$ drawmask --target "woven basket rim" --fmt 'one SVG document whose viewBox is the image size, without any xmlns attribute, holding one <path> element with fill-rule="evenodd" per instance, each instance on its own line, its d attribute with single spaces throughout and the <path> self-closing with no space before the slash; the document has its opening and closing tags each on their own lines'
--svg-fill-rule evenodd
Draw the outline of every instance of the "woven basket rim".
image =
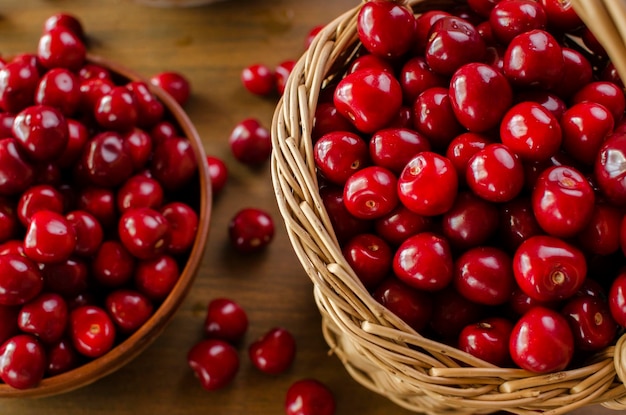
<svg viewBox="0 0 626 415">
<path fill-rule="evenodd" d="M 619 338 L 616 344 L 595 355 L 586 366 L 549 374 L 540 375 L 515 368 L 499 368 L 448 345 L 431 340 L 419 334 L 374 299 L 345 260 L 319 193 L 312 148 L 313 117 L 321 89 L 338 76 L 359 50 L 355 21 L 363 2 L 331 21 L 317 34 L 309 48 L 295 64 L 274 114 L 271 131 L 273 149 L 271 172 L 276 199 L 295 253 L 313 284 L 316 303 L 323 318 L 323 334 L 331 350 L 342 362 L 352 377 L 367 388 L 412 411 L 439 414 L 446 412 L 457 414 L 489 413 L 503 410 L 521 414 L 537 413 L 562 414 L 590 404 L 599 404 L 612 409 L 626 409 L 626 388 L 620 379 L 626 379 L 626 335 Z M 614 0 L 597 1 L 571 0 L 578 13 L 606 49 L 622 78 L 626 80 L 626 5 Z M 407 0 L 415 12 L 463 3 L 458 0 Z"/>
</svg>

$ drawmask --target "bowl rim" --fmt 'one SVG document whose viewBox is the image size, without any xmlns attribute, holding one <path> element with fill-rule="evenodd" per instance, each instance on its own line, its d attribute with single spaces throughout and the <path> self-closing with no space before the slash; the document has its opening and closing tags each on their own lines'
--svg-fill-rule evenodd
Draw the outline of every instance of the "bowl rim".
<svg viewBox="0 0 626 415">
<path fill-rule="evenodd" d="M 108 352 L 69 371 L 53 376 L 43 378 L 37 386 L 26 389 L 18 389 L 0 382 L 0 398 L 13 398 L 44 397 L 66 393 L 91 384 L 121 368 L 139 355 L 164 331 L 187 296 L 203 259 L 204 251 L 208 238 L 212 207 L 212 193 L 207 159 L 200 136 L 187 114 L 172 96 L 134 71 L 124 66 L 97 55 L 88 54 L 85 62 L 99 65 L 130 81 L 143 81 L 154 95 L 162 102 L 191 144 L 198 163 L 200 198 L 198 227 L 195 239 L 187 260 L 173 289 L 159 305 L 152 316 L 136 331 L 115 346 Z"/>
</svg>

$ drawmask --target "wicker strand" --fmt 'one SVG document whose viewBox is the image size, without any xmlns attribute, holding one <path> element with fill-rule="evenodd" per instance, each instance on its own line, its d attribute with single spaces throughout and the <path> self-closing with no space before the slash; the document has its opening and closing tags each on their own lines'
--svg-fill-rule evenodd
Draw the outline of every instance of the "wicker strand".
<svg viewBox="0 0 626 415">
<path fill-rule="evenodd" d="M 329 347 L 329 353 L 338 358 L 352 378 L 371 391 L 383 395 L 403 408 L 432 415 L 463 415 L 486 414 L 502 410 L 521 415 L 542 414 L 559 415 L 596 402 L 610 409 L 626 410 L 626 353 L 626 337 L 622 336 L 616 344 L 596 354 L 584 366 L 549 375 L 539 375 L 519 369 L 496 367 L 457 349 L 422 336 L 374 300 L 346 262 L 320 195 L 314 162 L 312 138 L 315 112 L 321 92 L 342 77 L 350 63 L 362 50 L 356 30 L 356 20 L 362 3 L 326 25 L 313 40 L 310 47 L 295 65 L 273 117 L 271 133 L 273 149 L 271 171 L 277 202 L 295 253 L 313 284 L 313 296 L 322 316 L 322 333 Z M 578 13 L 605 48 L 623 79 L 626 79 L 626 0 L 571 0 Z M 460 0 L 407 0 L 416 13 L 464 2 Z"/>
</svg>

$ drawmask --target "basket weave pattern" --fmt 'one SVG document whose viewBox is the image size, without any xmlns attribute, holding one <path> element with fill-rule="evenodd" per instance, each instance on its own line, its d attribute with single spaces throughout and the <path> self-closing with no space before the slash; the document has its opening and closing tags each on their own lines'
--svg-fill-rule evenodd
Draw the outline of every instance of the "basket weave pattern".
<svg viewBox="0 0 626 415">
<path fill-rule="evenodd" d="M 421 336 L 372 298 L 345 260 L 319 194 L 313 157 L 311 136 L 318 97 L 324 86 L 343 73 L 359 49 L 356 21 L 360 4 L 331 22 L 321 31 L 293 69 L 283 96 L 276 109 L 272 125 L 273 154 L 272 159 L 272 177 L 277 201 L 296 255 L 313 283 L 315 299 L 323 319 L 323 334 L 332 351 L 342 362 L 352 377 L 366 387 L 413 411 L 434 414 L 448 413 L 457 414 L 491 413 L 502 410 L 522 414 L 562 414 L 586 405 L 597 403 L 612 409 L 626 409 L 626 351 L 625 336 L 596 356 L 583 367 L 547 375 L 538 375 L 519 369 L 499 368 L 449 346 Z M 622 77 L 626 80 L 626 54 L 621 29 L 626 37 L 626 6 L 622 0 L 572 0 L 578 13 L 606 49 Z M 426 9 L 443 8 L 459 1 L 409 0 L 409 4 L 417 14 Z"/>
</svg>

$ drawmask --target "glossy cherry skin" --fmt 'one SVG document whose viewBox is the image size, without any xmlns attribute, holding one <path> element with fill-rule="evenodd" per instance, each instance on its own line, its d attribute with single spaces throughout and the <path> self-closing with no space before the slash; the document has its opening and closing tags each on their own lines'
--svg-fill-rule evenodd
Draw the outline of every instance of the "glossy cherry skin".
<svg viewBox="0 0 626 415">
<path fill-rule="evenodd" d="M 89 182 L 97 186 L 108 187 L 115 187 L 121 184 L 133 174 L 133 165 L 132 160 L 121 135 L 113 131 L 107 131 L 98 134 L 91 138 L 87 144 L 81 158 L 81 162 Z"/>
<path fill-rule="evenodd" d="M 372 1 L 363 5 L 359 11 L 357 18 L 357 31 L 360 41 L 369 52 L 377 56 L 391 59 L 398 58 L 405 54 L 412 46 L 416 28 L 416 21 L 411 9 L 399 3 L 380 1 Z"/>
<path fill-rule="evenodd" d="M 91 264 L 91 275 L 98 283 L 105 287 L 120 287 L 126 284 L 132 279 L 135 268 L 135 259 L 125 247 L 119 241 L 113 240 L 108 240 L 101 243 L 94 255 Z"/>
<path fill-rule="evenodd" d="M 175 190 L 180 189 L 187 185 L 197 175 L 198 169 L 198 160 L 196 159 L 194 151 L 189 140 L 183 137 L 171 137 L 156 144 L 153 154 L 150 166 L 150 171 L 155 179 L 161 183 L 165 190 Z"/>
<path fill-rule="evenodd" d="M 75 368 L 80 364 L 80 359 L 78 354 L 73 347 L 70 340 L 68 338 L 64 338 L 54 344 L 47 347 L 47 359 L 46 376 L 55 376 Z"/>
<path fill-rule="evenodd" d="M 228 226 L 228 233 L 231 244 L 238 252 L 247 253 L 259 252 L 265 249 L 273 240 L 275 231 L 274 223 L 271 215 L 263 209 L 249 207 L 239 210 L 230 220 Z"/>
<path fill-rule="evenodd" d="M 46 363 L 46 354 L 45 349 L 41 343 L 33 336 L 28 334 L 19 334 L 9 339 L 0 346 L 0 378 L 6 384 L 17 389 L 28 389 L 37 386 L 42 379 L 45 373 Z"/>
<path fill-rule="evenodd" d="M 563 115 L 561 119 L 561 124 L 563 135 L 563 149 L 574 159 L 586 165 L 593 165 L 600 148 L 608 136 L 613 132 L 614 126 L 614 121 L 612 115 L 607 108 L 600 104 L 588 101 L 585 101 L 580 103 L 572 105 Z"/>
<path fill-rule="evenodd" d="M 416 331 L 420 332 L 427 327 L 433 310 L 433 301 L 431 297 L 427 292 L 416 289 L 406 284 L 400 280 L 394 277 L 388 277 L 378 285 L 372 293 L 373 298 Z"/>
<path fill-rule="evenodd" d="M 458 344 L 458 348 L 478 358 L 500 367 L 504 367 L 511 364 L 511 359 L 509 351 L 509 340 L 513 327 L 513 323 L 508 319 L 501 317 L 490 317 L 473 324 L 464 327 L 459 334 Z"/>
<path fill-rule="evenodd" d="M 247 118 L 238 123 L 232 131 L 229 137 L 229 143 L 233 156 L 239 161 L 244 164 L 252 166 L 257 166 L 262 164 L 267 161 L 271 152 L 271 142 L 269 130 L 262 125 L 260 121 L 254 118 Z"/>
<path fill-rule="evenodd" d="M 571 2 L 566 2 L 558 0 L 541 0 L 540 2 L 544 9 L 548 20 L 548 26 L 564 32 L 570 32 L 583 26 L 583 22 L 577 14 Z"/>
<path fill-rule="evenodd" d="M 570 98 L 573 94 L 577 92 L 581 86 L 590 83 L 593 79 L 593 69 L 591 64 L 587 58 L 581 53 L 574 49 L 563 46 L 562 51 L 564 63 L 562 78 L 561 82 L 552 88 L 552 92 L 566 99 Z"/>
<path fill-rule="evenodd" d="M 488 201 L 495 202 L 505 202 L 511 200 L 521 192 L 524 184 L 524 170 L 521 161 L 513 151 L 503 144 L 491 144 L 476 153 L 469 159 L 466 174 L 466 181 L 472 191 L 479 196 Z"/>
<path fill-rule="evenodd" d="M 458 187 L 458 179 L 456 171 L 450 160 L 434 152 L 428 151 L 423 151 L 414 156 L 407 164 L 398 178 L 398 196 L 403 205 L 419 215 L 432 216 L 443 214 L 451 208 L 455 200 Z"/>
<path fill-rule="evenodd" d="M 88 115 L 89 117 L 93 117 L 93 112 L 97 102 L 101 97 L 107 94 L 115 87 L 115 83 L 109 78 L 89 78 L 81 81 L 80 85 L 81 99 L 81 106 L 80 104 L 81 113 Z"/>
<path fill-rule="evenodd" d="M 152 316 L 154 309 L 152 302 L 145 296 L 137 291 L 129 289 L 119 289 L 109 293 L 105 299 L 105 307 L 119 331 L 128 334 L 136 331 Z"/>
<path fill-rule="evenodd" d="M 63 196 L 54 187 L 47 185 L 37 185 L 32 187 L 31 187 L 20 196 L 17 207 L 17 214 L 19 219 L 23 226 L 27 227 L 33 214 L 41 210 L 50 210 L 58 213 L 62 213 L 64 209 Z"/>
<path fill-rule="evenodd" d="M 180 134 L 178 127 L 168 120 L 161 120 L 154 125 L 148 132 L 155 144 L 163 142 L 165 139 L 172 138 L 179 136 Z"/>
<path fill-rule="evenodd" d="M 18 61 L 13 61 L 8 63 L 0 69 L 0 108 L 9 113 L 17 113 L 34 103 L 34 95 L 40 80 L 40 76 L 38 72 L 37 67 L 26 62 Z"/>
<path fill-rule="evenodd" d="M 603 349 L 613 343 L 616 335 L 618 326 L 612 316 L 608 303 L 598 298 L 587 296 L 581 296 L 573 298 L 567 302 L 561 311 L 568 321 L 574 337 L 574 341 L 577 349 L 585 351 L 597 351 Z"/>
<path fill-rule="evenodd" d="M 207 162 L 209 170 L 209 174 L 211 183 L 211 187 L 212 193 L 214 197 L 221 193 L 227 182 L 228 182 L 229 172 L 228 166 L 226 164 L 220 157 L 209 155 L 207 155 Z"/>
<path fill-rule="evenodd" d="M 393 255 L 392 249 L 385 240 L 374 234 L 361 234 L 356 236 L 346 243 L 342 248 L 342 252 L 347 262 L 354 271 L 359 279 L 367 289 L 373 289 L 390 273 Z"/>
<path fill-rule="evenodd" d="M 116 329 L 112 320 L 104 309 L 97 306 L 86 305 L 75 308 L 70 312 L 69 325 L 69 333 L 73 344 L 76 350 L 81 354 L 88 357 L 93 358 L 101 356 L 110 350 L 114 345 L 116 333 Z"/>
<path fill-rule="evenodd" d="M 358 130 L 364 133 L 371 134 L 389 124 L 398 112 L 402 104 L 402 89 L 399 82 L 392 74 L 380 69 L 368 69 L 355 72 L 344 77 L 338 84 L 334 91 L 333 102 L 339 113 L 351 121 Z"/>
<path fill-rule="evenodd" d="M 34 100 L 36 104 L 44 105 L 57 108 L 65 117 L 70 116 L 76 112 L 80 103 L 81 98 L 80 87 L 80 81 L 76 75 L 68 69 L 60 68 L 54 68 L 42 75 L 36 91 Z"/>
<path fill-rule="evenodd" d="M 505 113 L 500 124 L 500 136 L 502 143 L 506 145 L 522 159 L 526 161 L 542 161 L 547 160 L 559 150 L 562 139 L 562 133 L 559 121 L 552 113 L 538 103 L 528 101 L 516 104 Z"/>
<path fill-rule="evenodd" d="M 423 232 L 408 238 L 399 246 L 394 255 L 392 266 L 396 276 L 405 283 L 415 288 L 427 291 L 435 291 L 443 289 L 452 281 L 454 267 L 452 254 L 447 240 L 436 234 L 429 232 Z"/>
<path fill-rule="evenodd" d="M 386 128 L 375 133 L 369 138 L 369 155 L 373 163 L 377 165 L 388 169 L 396 174 L 400 174 L 406 165 L 415 154 L 424 151 L 429 151 L 431 148 L 430 144 L 426 137 L 411 129 L 407 128 Z"/>
<path fill-rule="evenodd" d="M 116 200 L 115 195 L 112 189 L 100 187 L 91 186 L 82 189 L 78 195 L 77 206 L 78 209 L 86 211 L 96 218 L 104 228 L 114 225 L 117 223 L 118 214 L 116 206 Z"/>
<path fill-rule="evenodd" d="M 548 32 L 536 29 L 517 35 L 509 44 L 505 53 L 503 70 L 505 75 L 514 85 L 523 86 L 535 86 L 541 88 L 549 89 L 558 83 L 562 76 L 564 65 L 562 49 L 557 40 Z"/>
<path fill-rule="evenodd" d="M 280 327 L 276 327 L 270 329 L 249 345 L 248 350 L 248 354 L 251 362 L 257 369 L 266 374 L 277 375 L 286 372 L 292 364 L 296 353 L 296 343 L 295 339 L 289 330 Z"/>
<path fill-rule="evenodd" d="M 370 166 L 356 172 L 349 177 L 345 184 L 343 194 L 343 199 L 346 209 L 354 216 L 361 219 L 373 219 L 378 218 L 387 214 L 395 208 L 399 202 L 396 190 L 398 181 L 395 175 L 390 171 L 382 167 L 376 166 Z"/>
<path fill-rule="evenodd" d="M 576 247 L 558 238 L 544 235 L 536 235 L 523 242 L 516 251 L 513 258 L 513 270 L 518 286 L 529 296 L 539 301 L 550 301 L 566 299 L 575 294 L 583 284 L 587 271 L 587 264 L 583 253 Z"/>
<path fill-rule="evenodd" d="M 340 113 L 332 102 L 320 102 L 316 108 L 314 116 L 314 121 L 312 133 L 312 139 L 315 141 L 325 134 L 337 131 L 344 131 L 356 133 L 358 131 L 348 118 L 345 117 Z"/>
<path fill-rule="evenodd" d="M 470 324 L 476 323 L 485 317 L 485 306 L 473 302 L 462 296 L 451 286 L 432 294 L 433 308 L 431 317 L 429 321 L 429 326 L 437 337 L 452 344 L 456 344 L 459 335 L 463 328 Z"/>
<path fill-rule="evenodd" d="M 180 276 L 180 270 L 178 265 L 174 258 L 168 255 L 162 255 L 152 259 L 139 261 L 136 266 L 134 278 L 136 289 L 153 301 L 162 301 L 167 297 L 176 284 Z"/>
<path fill-rule="evenodd" d="M 547 21 L 547 16 L 542 6 L 537 2 L 530 0 L 508 0 L 496 3 L 489 15 L 489 23 L 492 29 L 494 37 L 500 42 L 504 44 L 510 43 L 515 36 L 534 29 L 545 29 Z"/>
<path fill-rule="evenodd" d="M 351 238 L 361 233 L 370 231 L 372 226 L 371 221 L 355 217 L 348 211 L 344 203 L 343 188 L 338 186 L 326 185 L 320 188 L 320 195 L 323 205 L 327 212 L 334 231 L 335 235 L 340 243 L 344 243 Z"/>
<path fill-rule="evenodd" d="M 470 249 L 461 254 L 455 261 L 453 282 L 454 286 L 461 295 L 476 303 L 488 305 L 498 305 L 503 304 L 509 300 L 515 286 L 515 281 L 511 266 L 512 260 L 506 252 L 497 248 L 483 246 Z"/>
<path fill-rule="evenodd" d="M 452 75 L 458 68 L 467 63 L 481 61 L 485 55 L 486 51 L 486 46 L 482 38 L 474 26 L 469 22 L 459 17 L 453 16 L 447 16 L 439 19 L 433 24 L 429 34 L 428 41 L 425 52 L 426 61 L 435 73 L 446 75 Z"/>
<path fill-rule="evenodd" d="M 62 113 L 54 107 L 43 105 L 35 105 L 29 107 L 18 113 L 15 119 L 13 127 L 13 132 L 18 144 L 31 159 L 38 161 L 48 161 L 60 156 L 68 141 L 68 128 L 67 123 Z"/>
<path fill-rule="evenodd" d="M 275 92 L 275 74 L 267 65 L 261 64 L 253 64 L 244 68 L 241 73 L 241 82 L 247 91 L 253 94 L 263 96 L 267 96 Z"/>
<path fill-rule="evenodd" d="M 179 105 L 184 106 L 191 96 L 191 86 L 189 81 L 185 76 L 180 73 L 171 71 L 166 71 L 154 75 L 149 78 L 150 83 L 161 88 L 174 98 L 174 99 Z"/>
<path fill-rule="evenodd" d="M 32 334 L 45 343 L 50 344 L 59 341 L 64 334 L 68 321 L 68 307 L 66 302 L 60 295 L 52 293 L 43 293 L 21 307 L 18 317 L 18 325 L 23 332 Z"/>
<path fill-rule="evenodd" d="M 434 73 L 428 65 L 423 56 L 415 56 L 405 61 L 398 76 L 402 89 L 404 102 L 408 105 L 412 105 L 420 94 L 427 89 L 434 87 L 443 87 L 447 86 L 447 81 L 446 77 Z"/>
<path fill-rule="evenodd" d="M 511 105 L 513 101 L 513 93 L 508 81 L 501 72 L 483 63 L 469 63 L 461 67 L 451 76 L 449 93 L 451 105 L 458 120 L 464 127 L 473 132 L 486 132 L 499 125 L 501 118 Z"/>
<path fill-rule="evenodd" d="M 18 254 L 8 253 L 0 256 L 0 305 L 6 306 L 21 305 L 30 301 L 38 295 L 42 291 L 44 282 L 41 272 L 34 262 L 27 258 Z"/>
<path fill-rule="evenodd" d="M 192 247 L 195 240 L 198 228 L 199 220 L 198 214 L 188 205 L 182 202 L 173 201 L 165 205 L 160 209 L 160 213 L 165 217 L 169 225 L 169 235 L 167 249 L 168 253 L 176 255 L 188 252 Z"/>
<path fill-rule="evenodd" d="M 315 379 L 301 379 L 291 384 L 287 391 L 285 398 L 285 413 L 288 415 L 331 415 L 335 414 L 336 403 L 334 395 L 327 386 Z"/>
<path fill-rule="evenodd" d="M 117 192 L 117 203 L 118 211 L 122 213 L 129 209 L 143 207 L 155 209 L 159 209 L 163 203 L 164 197 L 164 192 L 160 183 L 155 179 L 138 174 L 131 177 L 123 183 Z"/>
<path fill-rule="evenodd" d="M 67 141 L 63 150 L 60 154 L 53 162 L 61 168 L 68 169 L 75 165 L 80 158 L 83 151 L 90 137 L 88 129 L 83 123 L 67 117 L 66 120 L 68 131 Z"/>
<path fill-rule="evenodd" d="M 518 320 L 512 331 L 509 344 L 509 348 L 512 359 L 520 368 L 537 373 L 546 373 L 559 371 L 565 369 L 570 363 L 574 353 L 574 337 L 564 316 L 553 310 L 539 306 L 531 309 Z"/>
<path fill-rule="evenodd" d="M 126 211 L 121 215 L 118 226 L 118 233 L 121 242 L 132 255 L 140 259 L 152 259 L 165 252 L 167 248 L 169 233 L 169 224 L 163 215 L 154 209 L 148 208 L 133 208 Z"/>
<path fill-rule="evenodd" d="M 565 101 L 555 93 L 539 89 L 532 89 L 530 90 L 518 91 L 514 98 L 514 102 L 519 103 L 529 101 L 537 103 L 546 109 L 559 121 L 568 107 Z"/>
<path fill-rule="evenodd" d="M 445 152 L 445 156 L 451 161 L 455 168 L 459 180 L 463 185 L 465 182 L 465 175 L 469 159 L 477 152 L 493 142 L 486 135 L 476 133 L 466 132 L 455 137 L 449 144 Z"/>
<path fill-rule="evenodd" d="M 64 27 L 59 26 L 46 32 L 40 37 L 37 49 L 37 56 L 42 66 L 48 69 L 60 67 L 68 69 L 74 72 L 78 71 L 84 63 L 86 58 L 86 47 L 82 40 L 73 32 Z"/>
<path fill-rule="evenodd" d="M 336 131 L 324 135 L 315 142 L 313 149 L 313 154 L 318 173 L 322 175 L 325 179 L 342 186 L 354 172 L 369 165 L 369 152 L 367 142 L 355 133 L 340 131 Z"/>
<path fill-rule="evenodd" d="M 130 156 L 134 170 L 138 171 L 146 167 L 152 156 L 153 144 L 153 140 L 149 133 L 140 128 L 133 128 L 133 129 L 123 134 L 124 145 L 126 150 Z"/>
<path fill-rule="evenodd" d="M 220 339 L 232 343 L 237 343 L 241 341 L 247 332 L 249 324 L 249 320 L 246 312 L 238 302 L 228 298 L 214 298 L 208 304 L 204 324 L 204 332 L 210 338 Z"/>
<path fill-rule="evenodd" d="M 603 105 L 610 111 L 613 116 L 614 122 L 617 123 L 623 118 L 626 105 L 626 98 L 619 86 L 612 82 L 600 81 L 595 81 L 582 86 L 574 95 L 571 99 L 571 103 L 575 104 L 583 102 L 594 102 Z"/>
<path fill-rule="evenodd" d="M 133 94 L 135 107 L 137 113 L 136 122 L 139 127 L 146 129 L 150 128 L 163 118 L 164 112 L 164 107 L 160 100 L 152 93 L 148 84 L 143 81 L 131 81 L 124 86 Z"/>
<path fill-rule="evenodd" d="M 572 167 L 555 166 L 545 170 L 538 179 L 532 194 L 533 211 L 540 226 L 549 234 L 560 237 L 571 237 L 583 229 L 592 217 L 595 201 L 595 193 L 588 181 L 581 173 Z M 573 211 L 572 206 L 577 206 Z"/>
<path fill-rule="evenodd" d="M 601 146 L 596 158 L 594 166 L 594 178 L 603 196 L 607 198 L 610 202 L 619 206 L 626 206 L 626 165 L 624 162 L 626 159 L 626 133 L 619 132 L 615 132 L 608 137 Z"/>
<path fill-rule="evenodd" d="M 223 340 L 215 339 L 207 339 L 198 342 L 188 351 L 187 360 L 189 366 L 205 390 L 211 391 L 223 388 L 232 382 L 238 372 L 240 364 L 237 350 L 231 345 Z"/>
<path fill-rule="evenodd" d="M 495 204 L 486 201 L 468 191 L 464 191 L 458 194 L 453 205 L 448 211 L 444 213 L 441 219 L 441 229 L 443 234 L 449 241 L 452 247 L 458 249 L 465 249 L 484 244 L 495 234 L 498 227 L 498 209 Z"/>
<path fill-rule="evenodd" d="M 417 214 L 408 209 L 404 205 L 400 204 L 388 214 L 375 220 L 374 225 L 375 232 L 390 244 L 395 247 L 399 245 L 407 238 L 415 234 L 426 231 L 431 229 L 433 222 L 432 218 Z"/>
<path fill-rule="evenodd" d="M 90 288 L 91 276 L 86 260 L 71 257 L 66 261 L 62 263 L 46 264 L 41 267 L 44 281 L 44 291 L 58 294 L 68 300 L 86 292 Z"/>
<path fill-rule="evenodd" d="M 414 128 L 420 133 L 426 136 L 430 142 L 433 149 L 445 149 L 456 136 L 462 133 L 464 129 L 456 117 L 452 106 L 448 88 L 440 87 L 434 87 L 426 90 L 420 94 L 413 104 L 413 116 Z"/>
<path fill-rule="evenodd" d="M 47 18 L 44 22 L 43 27 L 43 33 L 47 32 L 57 27 L 63 27 L 72 32 L 81 39 L 85 39 L 85 34 L 83 26 L 79 18 L 72 14 L 61 12 L 52 15 Z"/>
<path fill-rule="evenodd" d="M 24 238 L 24 251 L 26 255 L 34 261 L 42 263 L 53 263 L 62 262 L 68 259 L 73 252 L 76 245 L 76 234 L 74 228 L 62 214 L 47 210 L 42 210 L 33 214 Z"/>
<path fill-rule="evenodd" d="M 110 130 L 123 132 L 131 130 L 137 124 L 138 116 L 138 110 L 135 95 L 127 88 L 123 86 L 114 86 L 109 92 L 104 94 L 95 102 L 94 113 L 95 119 L 102 128 Z"/>
<path fill-rule="evenodd" d="M 76 236 L 76 244 L 74 249 L 74 253 L 79 256 L 88 257 L 92 255 L 96 252 L 103 240 L 104 236 L 104 231 L 99 221 L 91 214 L 82 210 L 75 210 L 67 213 L 65 216 L 74 229 Z"/>
<path fill-rule="evenodd" d="M 622 328 L 626 326 L 626 272 L 620 272 L 615 278 L 611 284 L 608 295 L 608 301 L 611 314 L 614 319 Z"/>
</svg>

